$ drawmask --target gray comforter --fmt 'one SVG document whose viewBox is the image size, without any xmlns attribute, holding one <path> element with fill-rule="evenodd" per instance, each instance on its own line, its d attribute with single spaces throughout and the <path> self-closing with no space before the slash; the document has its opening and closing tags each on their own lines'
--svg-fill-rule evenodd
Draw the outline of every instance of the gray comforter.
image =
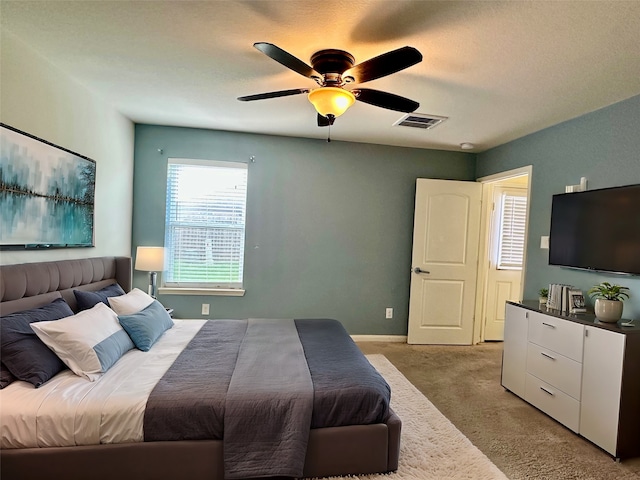
<svg viewBox="0 0 640 480">
<path fill-rule="evenodd" d="M 384 380 L 367 361 L 339 322 L 332 320 L 218 320 L 207 322 L 155 387 L 148 401 L 144 421 L 145 441 L 215 439 L 224 439 L 225 478 L 241 478 L 261 476 L 301 476 L 310 428 L 377 423 L 383 422 L 389 414 L 390 389 Z"/>
</svg>

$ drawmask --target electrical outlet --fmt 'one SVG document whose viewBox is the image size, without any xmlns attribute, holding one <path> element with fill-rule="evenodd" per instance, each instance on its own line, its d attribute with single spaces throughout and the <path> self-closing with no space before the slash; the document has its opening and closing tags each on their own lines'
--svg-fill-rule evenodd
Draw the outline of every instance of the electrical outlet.
<svg viewBox="0 0 640 480">
<path fill-rule="evenodd" d="M 202 307 L 201 314 L 204 315 L 209 315 L 210 308 L 210 304 L 204 304 L 203 302 Z"/>
<path fill-rule="evenodd" d="M 393 317 L 393 308 L 389 307 L 387 309 L 386 307 L 385 313 L 386 319 L 392 319 Z"/>
</svg>

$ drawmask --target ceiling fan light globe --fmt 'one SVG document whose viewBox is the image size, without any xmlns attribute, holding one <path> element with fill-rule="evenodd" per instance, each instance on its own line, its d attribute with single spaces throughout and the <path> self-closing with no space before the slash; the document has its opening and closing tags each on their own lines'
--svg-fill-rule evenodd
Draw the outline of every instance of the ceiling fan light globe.
<svg viewBox="0 0 640 480">
<path fill-rule="evenodd" d="M 312 90 L 308 95 L 308 99 L 312 103 L 319 114 L 326 117 L 330 115 L 337 117 L 343 114 L 355 101 L 355 96 L 350 92 L 341 88 L 333 87 L 323 87 Z"/>
</svg>

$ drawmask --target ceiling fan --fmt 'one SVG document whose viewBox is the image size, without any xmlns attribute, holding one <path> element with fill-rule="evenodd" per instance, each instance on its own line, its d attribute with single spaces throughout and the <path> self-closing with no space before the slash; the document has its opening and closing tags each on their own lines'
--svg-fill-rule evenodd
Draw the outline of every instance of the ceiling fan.
<svg viewBox="0 0 640 480">
<path fill-rule="evenodd" d="M 329 49 L 319 51 L 312 55 L 310 66 L 277 46 L 266 42 L 257 42 L 254 47 L 279 63 L 303 76 L 313 79 L 320 87 L 314 89 L 306 88 L 277 91 L 239 97 L 239 101 L 250 101 L 302 94 L 308 94 L 308 98 L 318 112 L 317 118 L 318 126 L 326 126 L 333 125 L 335 118 L 341 115 L 357 100 L 383 108 L 408 113 L 413 112 L 419 107 L 419 103 L 404 97 L 374 89 L 360 88 L 349 90 L 344 88 L 347 84 L 368 82 L 398 72 L 422 61 L 422 55 L 417 49 L 407 46 L 383 54 L 365 61 L 354 66 L 355 59 L 350 53 L 341 50 Z"/>
</svg>

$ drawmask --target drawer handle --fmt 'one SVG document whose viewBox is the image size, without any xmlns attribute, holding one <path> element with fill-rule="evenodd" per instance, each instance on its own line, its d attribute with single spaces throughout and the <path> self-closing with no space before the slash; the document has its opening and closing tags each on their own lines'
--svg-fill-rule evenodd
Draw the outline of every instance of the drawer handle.
<svg viewBox="0 0 640 480">
<path fill-rule="evenodd" d="M 546 353 L 542 352 L 540 352 L 541 354 L 542 355 L 552 360 L 556 360 L 556 358 Z"/>
<path fill-rule="evenodd" d="M 554 328 L 555 330 L 556 326 L 554 325 L 543 322 L 542 323 L 542 324 L 551 328 Z"/>
<path fill-rule="evenodd" d="M 543 387 L 540 387 L 540 389 L 551 396 L 554 396 L 554 393 L 550 391 Z"/>
</svg>

